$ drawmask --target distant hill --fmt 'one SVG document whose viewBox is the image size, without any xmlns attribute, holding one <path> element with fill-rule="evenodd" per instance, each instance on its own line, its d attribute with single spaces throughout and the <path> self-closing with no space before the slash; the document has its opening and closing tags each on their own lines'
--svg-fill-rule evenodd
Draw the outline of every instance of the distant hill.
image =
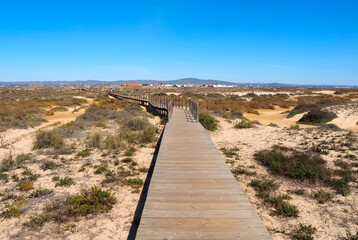
<svg viewBox="0 0 358 240">
<path fill-rule="evenodd" d="M 227 81 L 215 80 L 207 79 L 207 80 L 195 78 L 181 78 L 183 79 L 171 80 L 166 80 L 162 81 L 158 80 L 118 80 L 114 81 L 92 80 L 76 80 L 68 81 L 64 80 L 56 81 L 28 81 L 6 82 L 0 82 L 0 86 L 23 86 L 34 85 L 57 86 L 64 86 L 75 85 L 82 86 L 87 85 L 91 86 L 98 85 L 120 85 L 126 83 L 154 84 L 163 84 L 182 85 L 186 85 L 190 84 L 195 85 L 225 85 L 256 86 L 281 87 L 336 87 L 351 87 L 355 88 L 358 87 L 353 85 L 349 86 L 345 85 L 311 85 L 293 84 L 271 83 L 236 83 Z"/>
<path fill-rule="evenodd" d="M 226 81 L 214 80 L 206 80 L 194 78 L 182 78 L 184 79 L 172 80 L 166 80 L 162 81 L 156 80 L 119 80 L 113 81 L 91 80 L 84 80 L 62 81 L 29 81 L 7 82 L 0 82 L 0 86 L 20 86 L 37 85 L 56 86 L 79 85 L 91 85 L 89 86 L 98 85 L 118 85 L 126 83 L 154 84 L 164 84 L 181 85 L 186 84 L 201 85 L 205 84 L 206 85 L 212 85 L 216 84 L 221 85 L 237 85 L 234 83 Z"/>
</svg>

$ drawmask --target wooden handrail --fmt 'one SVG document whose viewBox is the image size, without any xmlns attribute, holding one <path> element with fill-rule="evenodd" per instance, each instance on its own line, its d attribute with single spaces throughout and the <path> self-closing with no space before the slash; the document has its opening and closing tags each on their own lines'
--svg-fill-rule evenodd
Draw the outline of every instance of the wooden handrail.
<svg viewBox="0 0 358 240">
<path fill-rule="evenodd" d="M 157 109 L 166 111 L 168 120 L 168 122 L 170 121 L 173 111 L 173 107 L 181 108 L 185 110 L 188 110 L 196 122 L 199 122 L 199 107 L 198 103 L 190 99 L 189 100 L 182 98 L 176 98 L 174 99 L 166 97 L 156 97 L 149 95 L 129 95 L 121 93 L 108 92 L 110 93 L 107 93 L 111 96 L 135 101 L 139 101 L 143 103 L 145 102 Z"/>
</svg>

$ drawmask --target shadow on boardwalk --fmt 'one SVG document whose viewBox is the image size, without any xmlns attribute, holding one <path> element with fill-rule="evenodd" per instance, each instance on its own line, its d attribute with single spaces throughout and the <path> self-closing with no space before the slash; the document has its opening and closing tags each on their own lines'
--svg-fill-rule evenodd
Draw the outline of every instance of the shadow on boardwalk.
<svg viewBox="0 0 358 240">
<path fill-rule="evenodd" d="M 151 163 L 141 194 L 132 222 L 132 225 L 130 229 L 129 234 L 127 239 L 129 240 L 133 240 L 136 238 L 137 230 L 139 226 L 140 221 L 146 200 L 149 187 L 153 173 L 154 168 L 157 158 L 164 131 L 164 128 L 159 139 L 156 146 Z"/>
</svg>

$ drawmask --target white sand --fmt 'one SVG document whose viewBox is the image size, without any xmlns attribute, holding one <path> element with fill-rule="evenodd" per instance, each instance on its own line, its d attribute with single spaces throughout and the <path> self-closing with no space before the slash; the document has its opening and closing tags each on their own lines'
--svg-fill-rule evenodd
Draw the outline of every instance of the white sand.
<svg viewBox="0 0 358 240">
<path fill-rule="evenodd" d="M 327 110 L 329 110 L 337 114 L 337 118 L 333 119 L 330 123 L 336 124 L 338 127 L 356 132 L 358 131 L 358 124 L 357 126 L 358 120 L 358 102 L 353 102 L 348 104 L 335 106 L 327 108 Z"/>
<path fill-rule="evenodd" d="M 219 150 L 222 147 L 233 147 L 235 146 L 239 148 L 239 159 L 232 164 L 228 164 L 231 169 L 239 165 L 248 170 L 257 172 L 257 176 L 238 175 L 238 182 L 246 193 L 250 201 L 256 209 L 259 215 L 275 240 L 282 239 L 291 239 L 291 237 L 281 233 L 277 233 L 274 229 L 282 229 L 287 233 L 292 232 L 300 223 L 305 224 L 311 224 L 318 229 L 314 239 L 336 239 L 345 235 L 345 231 L 348 230 L 355 233 L 358 229 L 358 207 L 358 191 L 357 184 L 353 184 L 351 194 L 346 197 L 339 195 L 335 195 L 334 201 L 324 204 L 319 204 L 310 196 L 313 190 L 322 189 L 332 192 L 332 190 L 323 186 L 322 184 L 311 184 L 307 182 L 295 181 L 282 177 L 274 176 L 267 172 L 266 167 L 262 166 L 254 159 L 253 154 L 257 151 L 270 148 L 272 145 L 279 144 L 304 151 L 314 144 L 318 144 L 318 141 L 330 141 L 335 138 L 339 141 L 348 132 L 322 132 L 318 129 L 287 130 L 265 126 L 261 126 L 250 129 L 234 129 L 232 124 L 223 119 L 219 118 L 220 124 L 219 130 L 209 134 Z M 274 180 L 281 185 L 278 191 L 281 194 L 287 193 L 287 190 L 292 190 L 303 187 L 306 191 L 304 196 L 289 194 L 293 199 L 288 202 L 297 206 L 300 212 L 298 218 L 288 218 L 272 215 L 272 208 L 262 202 L 262 200 L 256 197 L 253 189 L 247 185 L 253 179 L 268 178 Z M 323 155 L 323 157 L 328 163 L 328 167 L 334 167 L 333 161 L 336 159 L 339 152 L 331 151 L 329 155 Z M 358 150 L 352 152 L 358 156 Z M 342 212 L 346 208 L 348 212 Z M 249 168 L 249 166 L 254 166 L 254 168 Z"/>
<path fill-rule="evenodd" d="M 283 112 L 285 112 L 294 109 L 292 108 L 287 109 L 285 108 L 275 107 L 275 109 L 274 110 L 268 109 L 259 109 L 257 110 L 259 114 L 245 113 L 243 115 L 250 120 L 254 121 L 255 120 L 259 121 L 260 123 L 264 125 L 268 125 L 271 123 L 277 124 L 279 127 L 284 128 L 288 128 L 292 125 L 296 125 L 296 122 L 306 113 L 298 114 L 297 114 L 291 118 L 287 118 L 285 117 L 289 114 Z M 312 128 L 316 126 L 301 124 L 300 125 L 301 128 Z"/>
</svg>

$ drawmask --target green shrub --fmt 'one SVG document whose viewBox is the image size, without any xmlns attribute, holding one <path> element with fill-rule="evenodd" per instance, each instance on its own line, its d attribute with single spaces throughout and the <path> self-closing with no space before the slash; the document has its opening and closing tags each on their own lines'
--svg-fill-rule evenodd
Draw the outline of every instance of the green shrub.
<svg viewBox="0 0 358 240">
<path fill-rule="evenodd" d="M 301 225 L 297 228 L 295 230 L 292 236 L 292 239 L 295 240 L 313 240 L 314 238 L 312 235 L 316 233 L 316 228 L 311 225 L 309 225 L 299 224 Z"/>
<path fill-rule="evenodd" d="M 304 195 L 305 191 L 305 189 L 301 188 L 297 188 L 292 191 L 291 192 L 298 195 Z"/>
<path fill-rule="evenodd" d="M 8 182 L 8 174 L 6 174 L 0 171 L 0 180 L 2 180 L 6 182 Z"/>
<path fill-rule="evenodd" d="M 219 149 L 221 150 L 219 151 L 222 151 L 225 156 L 229 158 L 231 158 L 238 155 L 237 152 L 238 151 L 240 150 L 236 147 L 230 148 L 223 147 Z"/>
<path fill-rule="evenodd" d="M 210 131 L 214 131 L 217 130 L 217 122 L 213 116 L 207 112 L 200 112 L 199 115 L 199 121 L 203 126 L 206 129 Z"/>
<path fill-rule="evenodd" d="M 243 118 L 240 122 L 236 122 L 234 126 L 234 128 L 240 129 L 245 128 L 250 128 L 254 127 L 253 121 L 252 123 L 250 120 L 244 118 L 244 120 Z"/>
<path fill-rule="evenodd" d="M 35 198 L 40 197 L 51 194 L 52 192 L 53 194 L 53 190 L 47 189 L 38 189 L 34 191 L 28 196 L 31 198 Z"/>
<path fill-rule="evenodd" d="M 129 157 L 127 157 L 121 160 L 121 161 L 125 163 L 129 163 L 133 161 L 133 159 Z"/>
<path fill-rule="evenodd" d="M 77 153 L 77 156 L 84 158 L 90 156 L 91 154 L 91 149 L 87 148 L 82 151 Z"/>
<path fill-rule="evenodd" d="M 268 167 L 269 171 L 275 174 L 285 176 L 290 178 L 299 179 L 309 179 L 314 181 L 318 179 L 323 179 L 327 177 L 328 171 L 325 165 L 325 161 L 320 157 L 313 154 L 306 153 L 300 152 L 296 150 L 277 147 L 279 146 L 274 146 L 272 150 L 263 150 L 255 153 L 254 155 L 255 159 L 259 161 L 264 165 Z"/>
<path fill-rule="evenodd" d="M 39 130 L 36 134 L 36 136 L 34 144 L 34 149 L 38 149 L 45 148 L 54 147 L 55 149 L 59 149 L 64 147 L 65 145 L 64 139 L 62 135 L 53 130 Z"/>
<path fill-rule="evenodd" d="M 251 180 L 250 184 L 249 185 L 253 187 L 257 193 L 256 196 L 263 199 L 269 198 L 271 191 L 277 190 L 279 186 L 278 185 L 275 181 L 271 180 L 263 180 L 265 181 L 257 180 Z"/>
<path fill-rule="evenodd" d="M 104 128 L 108 128 L 108 126 L 106 122 L 102 121 L 97 121 L 95 124 L 96 127 Z"/>
<path fill-rule="evenodd" d="M 44 226 L 44 224 L 50 220 L 50 217 L 46 215 L 42 214 L 38 214 L 40 215 L 36 215 L 30 216 L 30 219 L 22 224 L 26 227 L 30 230 L 36 230 Z"/>
<path fill-rule="evenodd" d="M 22 198 L 18 198 L 15 202 L 8 206 L 2 213 L 3 217 L 8 218 L 12 218 L 14 217 L 19 218 L 21 214 L 22 213 L 21 208 L 24 203 L 26 203 L 26 200 Z"/>
<path fill-rule="evenodd" d="M 145 167 L 141 167 L 137 170 L 139 170 L 139 172 L 146 173 L 150 170 L 149 169 Z"/>
<path fill-rule="evenodd" d="M 299 130 L 300 129 L 300 125 L 298 124 L 293 124 L 288 128 L 294 130 Z"/>
<path fill-rule="evenodd" d="M 341 195 L 345 196 L 349 195 L 350 191 L 349 183 L 349 179 L 345 178 L 340 179 L 334 178 L 324 181 L 326 182 L 324 183 L 329 187 L 330 187 L 335 190 L 337 194 L 341 194 Z"/>
<path fill-rule="evenodd" d="M 139 187 L 143 186 L 143 180 L 138 178 L 130 178 L 126 180 L 126 183 L 133 188 L 141 188 Z"/>
<path fill-rule="evenodd" d="M 119 131 L 118 136 L 120 140 L 127 141 L 129 143 L 135 143 L 137 138 L 137 135 L 131 130 L 127 128 L 120 128 Z"/>
<path fill-rule="evenodd" d="M 58 167 L 56 163 L 50 160 L 45 160 L 40 166 L 41 169 L 45 171 L 50 169 L 51 170 L 56 168 L 57 167 Z"/>
<path fill-rule="evenodd" d="M 2 159 L 0 166 L 0 172 L 5 172 L 10 170 L 14 167 L 15 163 L 15 162 L 11 154 L 6 157 Z"/>
<path fill-rule="evenodd" d="M 357 159 L 357 156 L 353 154 L 347 154 L 343 157 L 354 160 Z"/>
<path fill-rule="evenodd" d="M 27 179 L 31 181 L 36 181 L 40 175 L 38 174 L 34 174 L 30 169 L 26 168 L 22 173 L 23 176 L 27 176 L 24 178 Z"/>
<path fill-rule="evenodd" d="M 94 172 L 94 174 L 101 174 L 108 171 L 107 167 L 105 166 L 99 166 Z"/>
<path fill-rule="evenodd" d="M 46 222 L 53 221 L 61 224 L 69 221 L 78 219 L 78 217 L 82 216 L 86 216 L 90 214 L 94 214 L 103 213 L 110 211 L 113 207 L 117 200 L 114 195 L 110 190 L 103 190 L 95 186 L 92 186 L 90 191 L 83 190 L 81 194 L 69 196 L 64 200 L 57 200 L 54 202 L 45 206 L 44 209 L 44 213 L 30 217 L 30 220 L 24 223 L 24 226 L 28 227 L 31 230 L 35 230 L 41 228 Z"/>
<path fill-rule="evenodd" d="M 327 202 L 328 201 L 332 200 L 333 196 L 333 194 L 325 191 L 323 190 L 319 190 L 315 192 L 314 192 L 312 196 L 315 199 L 321 204 L 323 204 Z"/>
<path fill-rule="evenodd" d="M 275 208 L 276 212 L 276 214 L 281 215 L 287 217 L 297 217 L 299 212 L 296 206 L 295 206 L 284 201 L 292 198 L 290 196 L 286 194 L 272 197 L 270 193 L 278 189 L 278 185 L 272 180 L 266 180 L 262 181 L 258 180 L 251 180 L 250 184 L 249 185 L 254 188 L 256 192 L 256 196 L 264 200 L 264 202 L 271 204 Z"/>
<path fill-rule="evenodd" d="M 242 174 L 249 176 L 252 176 L 257 174 L 256 171 L 249 171 L 240 167 L 238 167 L 236 168 L 232 170 L 231 170 L 233 174 L 237 175 Z"/>
<path fill-rule="evenodd" d="M 130 148 L 125 151 L 124 155 L 130 157 L 128 156 L 133 156 L 136 151 L 136 148 L 132 146 Z"/>
<path fill-rule="evenodd" d="M 21 154 L 20 154 L 16 156 L 16 164 L 19 168 L 22 164 L 22 163 L 26 161 L 31 159 L 32 157 L 32 153 L 23 154 L 25 153 Z"/>
<path fill-rule="evenodd" d="M 280 195 L 282 196 L 270 197 L 266 199 L 265 198 L 265 202 L 268 202 L 274 206 L 277 214 L 280 215 L 287 217 L 297 217 L 299 212 L 296 206 L 293 205 L 288 203 L 285 201 L 283 201 L 291 198 L 287 195 Z"/>
<path fill-rule="evenodd" d="M 98 133 L 89 134 L 87 137 L 87 143 L 88 147 L 101 148 L 102 148 L 103 145 L 102 144 L 103 135 L 101 133 L 97 132 Z"/>
<path fill-rule="evenodd" d="M 135 118 L 129 117 L 131 118 L 123 118 L 121 122 L 124 127 L 129 129 L 133 131 L 137 131 L 146 129 L 150 127 L 151 125 L 147 119 L 139 118 Z"/>
<path fill-rule="evenodd" d="M 156 137 L 155 137 L 157 129 L 156 128 L 152 126 L 153 127 L 149 127 L 141 131 L 138 135 L 138 142 L 141 143 L 150 143 L 155 141 Z"/>
<path fill-rule="evenodd" d="M 101 190 L 103 189 L 93 186 L 90 191 L 84 191 L 79 195 L 69 196 L 71 197 L 67 198 L 64 204 L 65 210 L 64 208 L 65 213 L 71 216 L 85 216 L 89 214 L 102 213 L 107 212 L 112 209 L 113 205 L 116 203 L 116 199 L 111 191 Z"/>
<path fill-rule="evenodd" d="M 75 183 L 73 179 L 69 177 L 64 177 L 66 178 L 59 178 L 58 182 L 55 185 L 55 187 L 58 187 L 75 185 Z"/>
<path fill-rule="evenodd" d="M 60 179 L 60 177 L 58 176 L 53 176 L 52 179 L 52 181 L 59 181 Z"/>
<path fill-rule="evenodd" d="M 121 146 L 121 142 L 119 136 L 111 135 L 107 135 L 105 141 L 104 140 L 105 147 L 106 149 L 113 150 L 117 149 Z"/>
<path fill-rule="evenodd" d="M 316 125 L 322 125 L 322 124 L 330 121 L 337 117 L 337 115 L 331 112 L 318 110 L 311 110 L 301 118 L 298 122 L 300 123 Z"/>
</svg>

